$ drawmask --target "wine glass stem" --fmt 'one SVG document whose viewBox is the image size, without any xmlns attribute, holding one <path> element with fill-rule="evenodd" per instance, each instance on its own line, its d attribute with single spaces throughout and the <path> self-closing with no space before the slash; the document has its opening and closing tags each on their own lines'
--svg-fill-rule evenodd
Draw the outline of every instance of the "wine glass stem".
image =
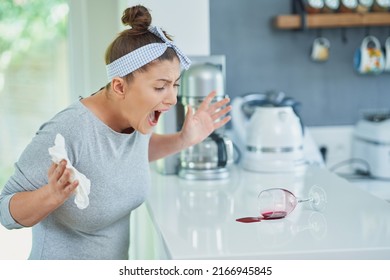
<svg viewBox="0 0 390 280">
<path fill-rule="evenodd" d="M 299 203 L 304 202 L 308 202 L 314 200 L 311 198 L 307 198 L 303 199 L 298 199 L 297 202 Z"/>
</svg>

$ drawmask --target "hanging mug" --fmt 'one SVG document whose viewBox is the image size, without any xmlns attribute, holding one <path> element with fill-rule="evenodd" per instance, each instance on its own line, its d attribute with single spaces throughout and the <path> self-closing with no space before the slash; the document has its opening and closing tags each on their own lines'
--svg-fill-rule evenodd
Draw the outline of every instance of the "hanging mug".
<svg viewBox="0 0 390 280">
<path fill-rule="evenodd" d="M 355 70 L 361 74 L 379 74 L 383 72 L 385 63 L 384 58 L 379 40 L 373 36 L 368 36 L 363 39 L 361 46 L 355 51 L 354 58 L 354 64 Z"/>
<path fill-rule="evenodd" d="M 323 37 L 317 37 L 313 42 L 312 48 L 311 51 L 311 59 L 314 61 L 323 62 L 328 60 L 329 56 L 330 47 L 330 43 L 328 39 Z"/>
<path fill-rule="evenodd" d="M 384 49 L 385 62 L 384 71 L 389 72 L 390 72 L 390 37 L 388 37 L 385 42 Z"/>
</svg>

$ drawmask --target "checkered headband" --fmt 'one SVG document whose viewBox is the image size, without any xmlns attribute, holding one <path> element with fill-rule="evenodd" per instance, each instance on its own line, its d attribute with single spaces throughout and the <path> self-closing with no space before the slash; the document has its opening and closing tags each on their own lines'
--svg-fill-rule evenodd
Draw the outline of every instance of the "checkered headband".
<svg viewBox="0 0 390 280">
<path fill-rule="evenodd" d="M 168 47 L 171 47 L 176 53 L 180 61 L 181 67 L 187 70 L 191 64 L 190 60 L 175 44 L 167 38 L 159 27 L 150 27 L 148 30 L 160 38 L 165 42 L 161 43 L 152 43 L 139 48 L 115 60 L 106 66 L 107 74 L 108 78 L 110 81 L 115 77 L 123 77 L 147 64 L 161 56 L 165 52 Z"/>
</svg>

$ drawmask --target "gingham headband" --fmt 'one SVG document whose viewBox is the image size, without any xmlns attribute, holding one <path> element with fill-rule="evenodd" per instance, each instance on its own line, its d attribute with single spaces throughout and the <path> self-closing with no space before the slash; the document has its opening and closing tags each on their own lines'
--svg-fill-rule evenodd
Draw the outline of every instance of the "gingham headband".
<svg viewBox="0 0 390 280">
<path fill-rule="evenodd" d="M 139 48 L 115 60 L 106 66 L 107 74 L 108 78 L 110 81 L 115 77 L 123 77 L 147 64 L 161 56 L 166 50 L 169 47 L 173 48 L 179 58 L 181 66 L 186 70 L 188 69 L 191 64 L 190 60 L 175 44 L 167 38 L 159 27 L 150 27 L 148 30 L 160 38 L 165 42 L 161 43 L 152 43 Z"/>
</svg>

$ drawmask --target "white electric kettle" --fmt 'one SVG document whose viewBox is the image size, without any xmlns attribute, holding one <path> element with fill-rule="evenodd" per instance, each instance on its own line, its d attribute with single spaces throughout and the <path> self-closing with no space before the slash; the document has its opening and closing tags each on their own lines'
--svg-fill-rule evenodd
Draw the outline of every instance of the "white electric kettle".
<svg viewBox="0 0 390 280">
<path fill-rule="evenodd" d="M 242 166 L 245 170 L 261 172 L 292 172 L 305 166 L 305 159 L 303 146 L 304 142 L 304 128 L 299 117 L 295 111 L 299 103 L 290 98 L 286 98 L 283 93 L 272 93 L 267 94 L 255 93 L 237 97 L 232 101 L 232 122 L 235 135 L 241 143 L 241 151 L 243 151 Z"/>
</svg>

